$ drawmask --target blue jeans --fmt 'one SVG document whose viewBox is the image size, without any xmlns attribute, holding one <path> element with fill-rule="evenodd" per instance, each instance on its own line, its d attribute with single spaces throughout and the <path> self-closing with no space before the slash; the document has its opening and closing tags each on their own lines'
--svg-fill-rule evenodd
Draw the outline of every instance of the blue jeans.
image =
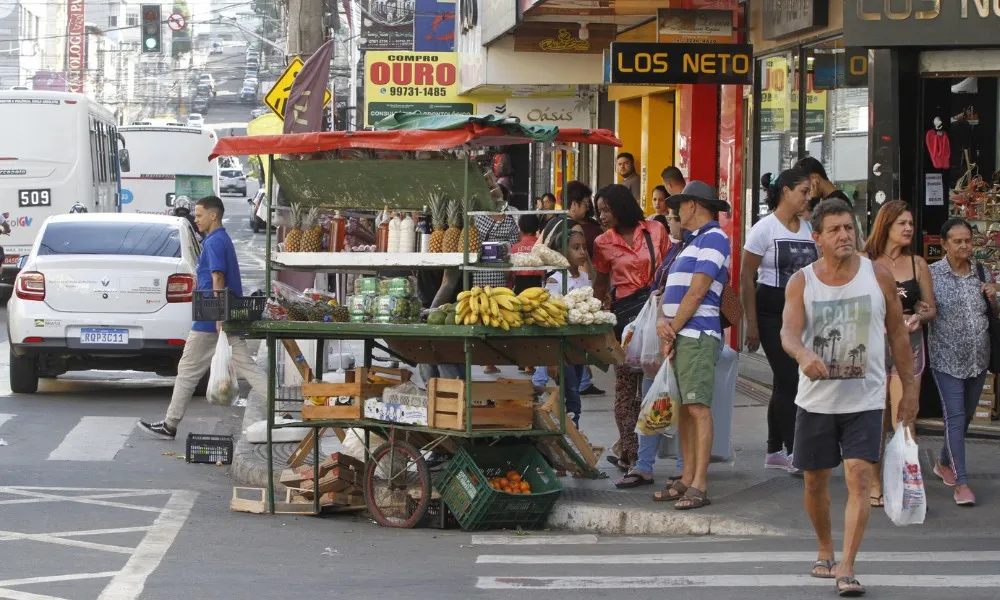
<svg viewBox="0 0 1000 600">
<path fill-rule="evenodd" d="M 566 378 L 565 393 L 566 411 L 575 415 L 573 419 L 574 424 L 579 428 L 579 419 L 582 412 L 582 403 L 580 395 L 581 386 L 580 382 L 585 372 L 584 365 L 566 365 Z M 536 367 L 532 379 L 533 385 L 537 387 L 545 387 L 549 380 L 547 367 L 540 366 Z"/>
<path fill-rule="evenodd" d="M 653 468 L 656 458 L 658 449 L 662 435 L 658 434 L 648 435 L 638 434 L 638 456 L 636 466 L 633 470 L 647 474 L 652 474 Z M 653 379 L 644 376 L 642 384 L 642 394 L 644 398 L 651 387 L 653 383 Z M 680 446 L 681 445 L 677 444 L 677 464 L 676 469 L 680 473 L 683 469 L 683 459 Z"/>
<path fill-rule="evenodd" d="M 579 390 L 584 390 L 588 389 L 592 385 L 592 381 L 590 371 L 588 368 L 584 367 L 583 371 L 583 375 L 580 380 Z"/>
<path fill-rule="evenodd" d="M 960 379 L 932 368 L 932 373 L 941 398 L 945 429 L 945 444 L 941 449 L 940 462 L 951 467 L 955 475 L 956 485 L 968 485 L 968 477 L 966 469 L 965 436 L 974 413 L 985 382 L 986 371 L 973 378 Z"/>
</svg>

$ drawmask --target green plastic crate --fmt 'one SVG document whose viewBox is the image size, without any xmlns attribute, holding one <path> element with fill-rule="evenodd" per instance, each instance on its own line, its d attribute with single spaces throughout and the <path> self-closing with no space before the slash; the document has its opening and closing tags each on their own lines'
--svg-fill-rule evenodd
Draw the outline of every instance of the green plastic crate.
<svg viewBox="0 0 1000 600">
<path fill-rule="evenodd" d="M 543 525 L 563 490 L 563 486 L 540 453 L 533 446 L 513 446 L 491 447 L 484 446 L 458 450 L 436 487 L 464 531 L 511 528 L 536 529 Z M 511 470 L 517 471 L 530 485 L 533 492 L 529 495 L 511 494 L 495 490 L 489 484 L 489 478 L 503 476 Z"/>
</svg>

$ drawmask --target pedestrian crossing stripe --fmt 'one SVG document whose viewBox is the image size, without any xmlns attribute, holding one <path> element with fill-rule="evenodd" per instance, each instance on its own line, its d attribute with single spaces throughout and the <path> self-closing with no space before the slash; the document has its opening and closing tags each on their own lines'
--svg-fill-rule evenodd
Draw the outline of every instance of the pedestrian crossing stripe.
<svg viewBox="0 0 1000 600">
<path fill-rule="evenodd" d="M 528 590 L 627 589 L 665 589 L 698 587 L 717 588 L 833 587 L 834 583 L 832 579 L 816 579 L 807 574 L 744 575 L 663 576 L 553 577 L 479 577 L 476 585 L 478 589 L 501 590 L 519 589 Z M 1000 588 L 1000 576 L 994 575 L 871 575 L 859 574 L 858 578 L 866 587 L 942 588 Z"/>
<path fill-rule="evenodd" d="M 5 423 L 10 420 L 17 416 L 13 414 L 0 413 L 0 428 L 2 428 Z"/>
<path fill-rule="evenodd" d="M 138 417 L 100 417 L 84 416 L 77 424 L 63 439 L 59 446 L 48 455 L 48 460 L 89 461 L 111 461 L 124 446 L 129 436 L 137 423 Z"/>
</svg>

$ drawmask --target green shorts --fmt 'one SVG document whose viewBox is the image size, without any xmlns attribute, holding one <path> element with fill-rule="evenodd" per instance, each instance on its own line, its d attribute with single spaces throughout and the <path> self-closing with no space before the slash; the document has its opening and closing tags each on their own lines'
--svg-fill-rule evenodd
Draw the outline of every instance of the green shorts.
<svg viewBox="0 0 1000 600">
<path fill-rule="evenodd" d="M 700 404 L 710 407 L 712 402 L 715 374 L 721 341 L 717 338 L 703 333 L 698 339 L 677 335 L 675 346 L 675 355 L 672 363 L 683 405 Z"/>
</svg>

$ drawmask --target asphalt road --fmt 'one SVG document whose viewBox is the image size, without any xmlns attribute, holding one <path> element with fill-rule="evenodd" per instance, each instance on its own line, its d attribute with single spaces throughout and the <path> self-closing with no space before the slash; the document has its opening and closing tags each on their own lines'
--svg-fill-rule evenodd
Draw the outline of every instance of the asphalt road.
<svg viewBox="0 0 1000 600">
<path fill-rule="evenodd" d="M 132 427 L 138 418 L 159 418 L 169 402 L 171 379 L 130 372 L 73 373 L 43 383 L 38 395 L 11 395 L 8 382 L 6 337 L 0 327 L 0 437 L 7 445 L 0 445 L 0 598 L 35 600 L 134 600 L 274 598 L 331 594 L 356 599 L 505 600 L 526 595 L 539 600 L 587 600 L 603 598 L 733 600 L 755 596 L 792 600 L 814 595 L 834 597 L 833 582 L 808 578 L 815 546 L 810 538 L 629 538 L 551 533 L 475 535 L 458 531 L 384 529 L 359 516 L 306 517 L 249 515 L 228 510 L 232 487 L 225 467 L 184 463 L 186 434 L 231 431 L 243 411 L 193 401 L 175 442 L 148 439 Z M 983 538 L 939 533 L 865 542 L 857 576 L 870 587 L 869 597 L 908 600 L 935 600 L 951 593 L 966 599 L 1000 598 L 1000 558 L 995 511 L 986 507 L 973 516 L 983 519 Z M 236 243 L 246 288 L 263 279 L 263 235 L 249 232 L 243 199 L 229 198 L 225 225 Z"/>
<path fill-rule="evenodd" d="M 204 115 L 207 127 L 214 127 L 224 124 L 242 124 L 243 129 L 251 118 L 251 110 L 264 106 L 261 102 L 249 103 L 240 102 L 239 95 L 246 72 L 245 46 L 239 46 L 226 46 L 222 55 L 209 55 L 204 69 L 198 72 L 210 72 L 215 80 L 217 95 L 213 100 L 207 113 Z M 263 71 L 258 74 L 258 78 L 261 83 L 258 98 L 262 98 L 268 91 L 270 84 L 278 77 L 268 71 Z M 228 135 L 228 131 L 222 129 L 219 135 Z M 246 132 L 239 132 L 242 136 Z"/>
</svg>

